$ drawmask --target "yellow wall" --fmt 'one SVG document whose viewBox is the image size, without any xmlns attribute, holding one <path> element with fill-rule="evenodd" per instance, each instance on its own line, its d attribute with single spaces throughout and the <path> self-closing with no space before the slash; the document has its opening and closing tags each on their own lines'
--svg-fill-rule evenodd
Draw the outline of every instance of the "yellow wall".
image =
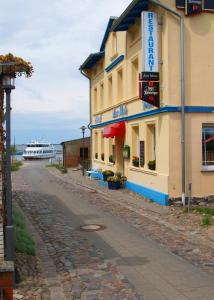
<svg viewBox="0 0 214 300">
<path fill-rule="evenodd" d="M 113 119 L 112 112 L 114 108 L 118 109 L 120 104 L 125 104 L 128 112 L 128 117 L 144 111 L 143 103 L 138 96 L 138 90 L 133 88 L 133 67 L 138 59 L 138 73 L 142 71 L 141 24 L 139 17 L 135 24 L 129 27 L 127 32 L 110 33 L 105 47 L 105 58 L 97 63 L 88 73 L 91 77 L 92 113 L 92 125 L 96 124 L 95 119 L 101 117 L 101 122 L 105 122 Z M 132 166 L 131 161 L 124 160 L 124 173 L 130 181 L 155 189 L 168 194 L 172 197 L 181 197 L 181 113 L 165 113 L 132 121 L 126 123 L 126 135 L 124 143 L 131 146 L 132 142 L 131 128 L 135 124 L 140 124 L 139 139 L 148 141 L 146 127 L 149 122 L 154 122 L 156 126 L 156 171 L 149 170 L 146 164 L 144 168 L 136 168 Z M 213 14 L 204 13 L 193 17 L 185 17 L 185 85 L 186 105 L 203 106 L 213 106 L 214 96 L 213 92 L 214 62 L 213 58 L 214 48 L 214 21 Z M 159 26 L 159 61 L 161 106 L 181 106 L 180 51 L 180 24 L 179 19 L 161 9 L 151 5 L 149 9 L 158 12 Z M 201 172 L 201 134 L 203 122 L 214 123 L 214 118 L 212 114 L 199 114 L 187 114 L 186 133 L 187 185 L 192 182 L 193 196 L 198 196 L 214 194 L 213 172 Z M 94 160 L 95 146 L 93 145 L 92 157 L 94 166 L 104 169 L 118 170 L 118 166 L 108 162 L 109 152 L 108 139 L 104 139 L 104 145 L 105 161 L 101 161 L 101 132 L 104 127 L 93 129 L 93 142 L 96 131 L 99 137 L 98 146 L 99 158 Z M 96 88 L 99 102 L 101 84 L 103 84 L 104 90 L 102 103 L 97 104 L 97 111 L 94 111 L 94 92 Z M 104 71 L 119 55 L 124 55 L 125 59 L 109 72 Z M 110 76 L 112 80 L 112 105 L 109 107 L 109 100 L 108 81 Z M 123 75 L 122 92 L 118 90 L 118 74 L 122 69 Z M 170 0 L 161 1 L 175 9 L 175 0 Z M 115 35 L 117 40 L 117 50 L 114 46 Z M 121 99 L 117 96 L 123 94 Z"/>
</svg>

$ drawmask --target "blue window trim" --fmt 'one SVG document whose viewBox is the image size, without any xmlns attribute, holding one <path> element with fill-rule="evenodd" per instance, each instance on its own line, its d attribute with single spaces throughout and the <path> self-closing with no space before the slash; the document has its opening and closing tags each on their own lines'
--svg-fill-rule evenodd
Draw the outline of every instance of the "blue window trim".
<svg viewBox="0 0 214 300">
<path fill-rule="evenodd" d="M 94 128 L 101 127 L 119 122 L 124 121 L 128 121 L 136 119 L 143 118 L 149 116 L 155 115 L 168 112 L 179 112 L 181 111 L 181 107 L 179 106 L 167 106 L 152 110 L 151 110 L 144 112 L 139 113 L 134 115 L 128 116 L 123 117 L 111 120 L 94 125 L 89 126 L 93 129 Z M 188 113 L 214 113 L 214 106 L 185 106 L 185 112 Z"/>
<path fill-rule="evenodd" d="M 122 61 L 124 60 L 124 55 L 122 55 L 120 56 L 112 62 L 109 66 L 105 68 L 105 71 L 108 72 L 111 70 Z"/>
</svg>

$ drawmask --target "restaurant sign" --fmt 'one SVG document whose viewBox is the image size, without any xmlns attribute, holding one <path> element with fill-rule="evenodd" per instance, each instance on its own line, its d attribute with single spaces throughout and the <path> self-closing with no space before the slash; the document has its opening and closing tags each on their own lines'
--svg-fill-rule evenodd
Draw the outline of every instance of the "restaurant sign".
<svg viewBox="0 0 214 300">
<path fill-rule="evenodd" d="M 139 76 L 139 98 L 148 103 L 154 106 L 158 107 L 160 106 L 159 87 L 158 59 L 158 17 L 156 13 L 147 11 L 142 11 L 142 40 L 143 58 L 142 56 L 143 64 L 143 72 Z"/>
<path fill-rule="evenodd" d="M 127 115 L 128 112 L 127 107 L 126 105 L 120 105 L 120 106 L 113 109 L 113 112 L 112 117 L 114 118 L 121 117 L 125 115 Z"/>
</svg>

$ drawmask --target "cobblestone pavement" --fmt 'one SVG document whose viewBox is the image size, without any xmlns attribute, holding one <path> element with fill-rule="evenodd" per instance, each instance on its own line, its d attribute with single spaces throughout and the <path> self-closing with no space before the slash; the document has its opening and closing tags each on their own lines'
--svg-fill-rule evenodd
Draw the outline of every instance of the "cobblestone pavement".
<svg viewBox="0 0 214 300">
<path fill-rule="evenodd" d="M 143 297 L 137 294 L 131 286 L 123 274 L 119 272 L 114 264 L 105 262 L 103 253 L 93 245 L 83 232 L 80 231 L 70 214 L 67 213 L 64 208 L 57 203 L 56 197 L 38 192 L 32 191 L 30 186 L 25 183 L 21 170 L 19 174 L 14 175 L 14 200 L 19 206 L 27 217 L 30 228 L 37 245 L 37 253 L 39 260 L 39 267 L 42 273 L 40 279 L 44 277 L 46 282 L 42 282 L 34 275 L 34 279 L 30 277 L 26 278 L 28 274 L 24 274 L 24 283 L 21 283 L 15 293 L 19 299 L 55 299 L 59 300 L 63 299 L 106 300 L 132 300 L 143 299 Z M 61 180 L 55 184 L 62 184 Z"/>
<path fill-rule="evenodd" d="M 207 228 L 200 226 L 200 215 L 190 214 L 183 213 L 180 208 L 168 207 L 163 207 L 131 192 L 126 190 L 113 191 L 99 185 L 98 181 L 90 179 L 81 175 L 81 171 L 71 171 L 70 169 L 68 174 L 60 174 L 60 172 L 54 168 L 49 168 L 49 171 L 58 178 L 58 182 L 64 181 L 64 185 L 75 182 L 77 184 L 91 188 L 100 193 L 103 197 L 86 198 L 90 203 L 128 222 L 138 229 L 142 235 L 149 237 L 153 239 L 165 247 L 173 253 L 176 254 L 189 261 L 194 265 L 199 266 L 203 271 L 214 274 L 214 226 Z"/>
<path fill-rule="evenodd" d="M 99 186 L 97 182 L 91 181 L 87 178 L 82 178 L 77 171 L 64 175 L 53 169 L 46 169 L 28 162 L 18 173 L 14 174 L 13 184 L 15 199 L 33 225 L 31 229 L 38 246 L 38 253 L 42 274 L 45 279 L 50 299 L 83 299 L 87 300 L 142 299 L 144 294 L 144 300 L 195 300 L 199 299 L 208 300 L 212 299 L 214 292 L 212 275 L 206 274 L 170 253 L 176 254 L 209 273 L 213 271 L 213 241 L 202 238 L 195 232 L 185 231 L 183 227 L 170 221 L 169 208 L 161 207 L 125 190 L 114 192 Z M 94 235 L 81 232 L 79 226 L 90 221 L 102 223 L 108 226 L 106 230 L 98 232 Z M 25 297 L 25 299 L 43 299 L 41 295 L 36 298 Z"/>
</svg>

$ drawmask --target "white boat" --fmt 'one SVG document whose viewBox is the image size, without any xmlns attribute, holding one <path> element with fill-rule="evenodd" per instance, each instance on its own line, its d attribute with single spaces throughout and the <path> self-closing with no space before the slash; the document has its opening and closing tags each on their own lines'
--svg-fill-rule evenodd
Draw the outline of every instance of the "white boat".
<svg viewBox="0 0 214 300">
<path fill-rule="evenodd" d="M 34 141 L 30 143 L 29 143 L 24 151 L 22 156 L 23 156 L 24 159 L 47 159 L 55 157 L 56 153 L 54 146 L 52 144 L 45 142 Z"/>
</svg>

